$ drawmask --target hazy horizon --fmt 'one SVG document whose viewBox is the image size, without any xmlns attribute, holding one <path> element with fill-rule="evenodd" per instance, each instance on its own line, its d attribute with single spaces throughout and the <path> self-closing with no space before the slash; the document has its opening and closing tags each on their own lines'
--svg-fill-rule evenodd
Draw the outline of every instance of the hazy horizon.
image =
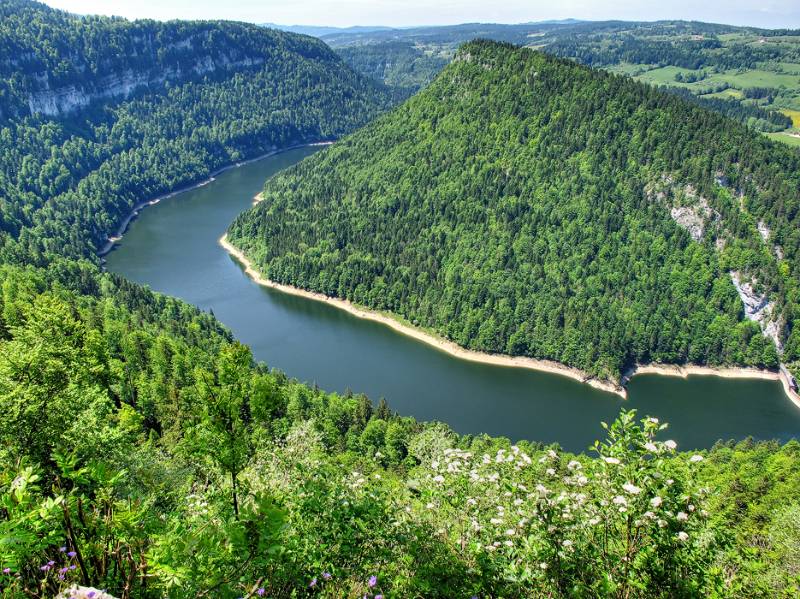
<svg viewBox="0 0 800 599">
<path fill-rule="evenodd" d="M 691 20 L 734 25 L 770 28 L 800 28 L 800 4 L 794 0 L 765 0 L 758 3 L 747 0 L 710 0 L 704 3 L 682 0 L 654 4 L 637 0 L 568 0 L 557 3 L 532 2 L 524 0 L 510 0 L 499 6 L 491 6 L 480 0 L 444 0 L 434 3 L 417 0 L 298 0 L 292 3 L 258 0 L 237 0 L 223 5 L 206 0 L 46 0 L 45 4 L 79 14 L 98 14 L 122 16 L 127 18 L 180 19 L 224 19 L 292 26 L 327 27 L 377 26 L 402 28 L 426 26 L 443 26 L 467 23 L 487 23 L 512 24 L 567 19 L 595 21 L 612 20 L 634 21 Z"/>
</svg>

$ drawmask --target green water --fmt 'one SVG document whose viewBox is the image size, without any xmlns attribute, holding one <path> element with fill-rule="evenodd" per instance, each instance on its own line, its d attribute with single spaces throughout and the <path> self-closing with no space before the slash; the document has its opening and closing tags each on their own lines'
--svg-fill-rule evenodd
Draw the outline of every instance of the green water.
<svg viewBox="0 0 800 599">
<path fill-rule="evenodd" d="M 260 287 L 244 275 L 242 268 L 216 243 L 234 217 L 249 206 L 266 178 L 316 151 L 306 147 L 258 161 L 224 173 L 209 185 L 175 196 L 143 211 L 118 246 L 108 257 L 108 268 L 155 290 L 179 297 L 213 313 L 244 342 L 250 345 L 256 357 L 296 378 L 332 391 L 364 392 L 375 400 L 384 396 L 395 411 L 424 420 L 442 420 L 461 433 L 479 433 L 559 443 L 566 449 L 581 451 L 602 435 L 601 422 L 611 420 L 623 405 L 671 423 L 669 435 L 685 449 L 711 446 L 717 439 L 767 438 L 788 439 L 800 433 L 800 410 L 790 403 L 778 382 L 694 376 L 687 380 L 653 375 L 636 376 L 630 384 L 628 401 L 563 377 L 521 369 L 485 365 L 459 360 L 373 322 L 361 320 L 325 304 Z"/>
</svg>

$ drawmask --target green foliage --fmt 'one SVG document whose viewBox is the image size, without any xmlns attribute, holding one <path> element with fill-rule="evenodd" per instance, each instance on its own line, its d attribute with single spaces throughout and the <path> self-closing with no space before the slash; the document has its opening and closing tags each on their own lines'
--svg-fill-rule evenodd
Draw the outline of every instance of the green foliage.
<svg viewBox="0 0 800 599">
<path fill-rule="evenodd" d="M 229 229 L 229 239 L 248 254 L 268 278 L 395 313 L 470 349 L 556 360 L 614 380 L 629 364 L 650 362 L 727 364 L 774 367 L 777 360 L 752 323 L 743 322 L 741 303 L 726 271 L 739 270 L 750 273 L 785 306 L 784 340 L 792 338 L 797 307 L 798 213 L 798 158 L 728 120 L 640 84 L 530 51 L 488 42 L 464 45 L 457 59 L 422 93 L 352 136 L 267 182 L 262 203 L 239 217 Z M 720 216 L 720 223 L 706 223 L 706 235 L 696 243 L 671 217 L 670 210 L 701 195 Z M 755 231 L 758 219 L 768 222 L 775 241 L 784 248 L 789 277 L 780 277 L 775 258 Z M 744 208 L 718 180 L 721 172 L 744 196 Z M 714 242 L 731 241 L 722 257 Z"/>
<path fill-rule="evenodd" d="M 0 8 L 5 15 L 0 26 L 0 46 L 15 48 L 11 56 L 33 56 L 30 66 L 0 60 L 0 83 L 23 69 L 31 78 L 19 93 L 26 107 L 41 90 L 35 89 L 36 73 L 48 80 L 54 94 L 69 83 L 86 86 L 85 94 L 98 93 L 99 105 L 89 104 L 80 113 L 45 115 L 0 110 L 0 261 L 44 265 L 55 257 L 87 258 L 102 250 L 137 204 L 207 177 L 226 165 L 294 144 L 336 138 L 373 118 L 390 101 L 386 90 L 352 71 L 338 56 L 318 40 L 242 24 L 211 22 L 175 22 L 167 24 L 100 18 L 83 19 L 23 0 Z M 174 67 L 179 76 L 144 86 L 129 97 L 106 97 L 97 89 L 107 78 L 120 79 L 129 71 L 145 81 Z M 141 38 L 156 39 L 145 54 L 131 50 Z M 76 45 L 85 51 L 77 59 L 70 48 Z M 52 44 L 54 56 L 41 55 Z M 57 65 L 71 65 L 63 74 Z"/>
<path fill-rule="evenodd" d="M 428 84 L 448 62 L 448 58 L 435 51 L 427 51 L 408 42 L 387 42 L 381 43 L 348 46 L 338 49 L 337 53 L 356 71 L 366 76 L 381 82 L 392 89 L 397 99 L 402 100 L 412 95 Z"/>
</svg>

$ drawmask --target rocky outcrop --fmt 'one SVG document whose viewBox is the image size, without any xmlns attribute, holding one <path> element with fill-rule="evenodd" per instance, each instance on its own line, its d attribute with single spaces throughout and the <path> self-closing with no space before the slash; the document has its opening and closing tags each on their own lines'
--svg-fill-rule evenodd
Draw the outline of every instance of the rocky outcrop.
<svg viewBox="0 0 800 599">
<path fill-rule="evenodd" d="M 671 217 L 678 225 L 687 230 L 694 241 L 701 241 L 705 232 L 705 225 L 712 212 L 704 200 L 703 203 L 691 207 L 685 206 L 680 206 L 672 207 L 670 211 Z"/>
<path fill-rule="evenodd" d="M 681 187 L 673 182 L 672 177 L 665 175 L 659 182 L 648 186 L 645 191 L 649 198 L 664 204 L 669 208 L 670 215 L 677 225 L 686 230 L 694 241 L 701 241 L 710 227 L 718 229 L 717 225 L 721 220 L 720 214 L 711 207 L 707 199 L 699 195 L 693 186 L 687 185 Z"/>
<path fill-rule="evenodd" d="M 73 85 L 58 87 L 52 87 L 46 74 L 37 76 L 37 87 L 43 88 L 38 91 L 30 93 L 28 97 L 28 106 L 31 114 L 42 114 L 53 117 L 60 116 L 85 108 L 98 101 L 113 99 L 126 99 L 139 89 L 158 87 L 169 81 L 181 80 L 214 73 L 220 70 L 225 71 L 250 67 L 263 64 L 263 57 L 250 57 L 234 60 L 223 54 L 212 57 L 208 55 L 197 58 L 189 69 L 177 67 L 166 69 L 159 72 L 135 72 L 129 69 L 122 73 L 104 78 L 94 83 L 81 86 Z"/>
<path fill-rule="evenodd" d="M 762 221 L 758 221 L 757 228 L 760 235 L 765 244 L 769 246 L 769 243 L 772 236 L 771 232 L 767 225 Z M 783 260 L 784 255 L 782 249 L 779 245 L 775 244 L 772 247 L 772 251 L 778 260 Z"/>
<path fill-rule="evenodd" d="M 770 301 L 767 295 L 758 293 L 755 288 L 755 280 L 745 281 L 740 272 L 730 271 L 731 279 L 744 305 L 745 317 L 750 320 L 758 323 L 764 336 L 772 340 L 778 352 L 782 352 L 780 315 L 775 314 L 775 303 Z"/>
</svg>

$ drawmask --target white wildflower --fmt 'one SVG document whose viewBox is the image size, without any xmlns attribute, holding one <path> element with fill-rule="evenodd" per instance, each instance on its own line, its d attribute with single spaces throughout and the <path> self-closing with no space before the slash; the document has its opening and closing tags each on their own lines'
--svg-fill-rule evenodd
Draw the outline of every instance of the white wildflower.
<svg viewBox="0 0 800 599">
<path fill-rule="evenodd" d="M 676 519 L 679 521 L 684 522 L 688 520 L 688 514 L 682 511 L 681 511 L 677 513 Z"/>
<path fill-rule="evenodd" d="M 668 450 L 673 451 L 677 448 L 677 443 L 673 440 L 668 440 L 664 442 L 664 445 Z"/>
<path fill-rule="evenodd" d="M 661 506 L 663 502 L 662 498 L 660 496 L 656 496 L 652 498 L 650 502 L 653 507 L 657 508 Z"/>
<path fill-rule="evenodd" d="M 616 458 L 612 457 L 604 457 L 603 459 L 606 463 L 616 465 L 620 464 L 620 460 Z"/>
<path fill-rule="evenodd" d="M 678 539 L 682 542 L 686 542 L 689 538 L 689 536 L 686 532 L 682 531 L 681 531 L 677 533 L 677 535 Z"/>
<path fill-rule="evenodd" d="M 697 463 L 703 461 L 703 456 L 698 454 L 696 454 L 691 457 L 689 461 L 692 463 Z"/>
<path fill-rule="evenodd" d="M 625 491 L 632 495 L 637 495 L 641 492 L 641 488 L 638 487 L 629 482 L 628 482 L 621 486 Z"/>
<path fill-rule="evenodd" d="M 644 447 L 648 452 L 653 453 L 657 453 L 658 451 L 658 447 L 652 442 L 648 442 L 646 443 L 645 443 Z"/>
</svg>

